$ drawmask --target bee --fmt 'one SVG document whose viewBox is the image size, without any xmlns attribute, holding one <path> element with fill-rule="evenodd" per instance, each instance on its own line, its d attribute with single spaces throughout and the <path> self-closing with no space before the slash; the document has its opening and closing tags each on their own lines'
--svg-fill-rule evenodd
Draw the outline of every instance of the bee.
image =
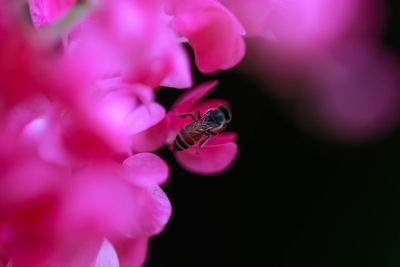
<svg viewBox="0 0 400 267">
<path fill-rule="evenodd" d="M 189 116 L 194 120 L 188 124 L 179 132 L 175 138 L 173 145 L 173 151 L 182 151 L 187 149 L 191 147 L 197 143 L 204 136 L 208 136 L 203 140 L 199 144 L 196 154 L 198 154 L 201 147 L 209 140 L 211 136 L 217 135 L 226 128 L 227 123 L 231 122 L 231 112 L 225 105 L 221 105 L 214 109 L 209 109 L 202 117 L 198 110 L 195 115 L 191 113 L 181 114 L 175 113 L 179 116 L 183 118 Z"/>
</svg>

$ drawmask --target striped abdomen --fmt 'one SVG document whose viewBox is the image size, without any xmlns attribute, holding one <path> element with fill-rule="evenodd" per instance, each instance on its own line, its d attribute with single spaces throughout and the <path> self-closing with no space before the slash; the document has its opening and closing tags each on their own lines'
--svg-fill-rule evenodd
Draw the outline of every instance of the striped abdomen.
<svg viewBox="0 0 400 267">
<path fill-rule="evenodd" d="M 173 148 L 174 151 L 180 151 L 185 150 L 191 147 L 195 144 L 201 139 L 205 132 L 204 130 L 198 129 L 193 129 L 193 125 L 189 124 L 180 131 L 176 137 L 174 141 Z"/>
</svg>

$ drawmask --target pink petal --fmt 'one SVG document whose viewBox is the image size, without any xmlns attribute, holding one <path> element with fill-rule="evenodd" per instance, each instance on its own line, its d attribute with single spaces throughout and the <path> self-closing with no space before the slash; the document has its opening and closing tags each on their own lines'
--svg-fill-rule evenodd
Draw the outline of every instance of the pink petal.
<svg viewBox="0 0 400 267">
<path fill-rule="evenodd" d="M 131 239 L 116 245 L 116 249 L 117 249 L 120 260 L 120 267 L 139 267 L 143 266 L 147 256 L 148 245 L 149 245 L 148 239 Z"/>
<path fill-rule="evenodd" d="M 29 157 L 18 161 L 15 157 L 7 164 L 7 168 L 3 167 L 2 170 L 2 176 L 0 180 L 0 195 L 2 196 L 2 200 L 0 204 L 0 208 L 11 208 L 13 204 L 25 205 L 28 203 L 33 203 L 39 198 L 48 195 L 50 195 L 57 191 L 59 185 L 64 179 L 68 179 L 69 175 L 68 170 L 54 165 L 48 164 L 35 157 L 33 155 L 29 155 Z M 24 152 L 28 154 L 26 150 Z"/>
<path fill-rule="evenodd" d="M 114 152 L 129 151 L 130 143 L 129 137 L 122 127 L 116 127 L 107 121 L 103 120 L 101 115 L 95 112 L 90 112 L 82 111 L 75 114 L 70 114 L 63 117 L 62 124 L 62 142 L 68 152 L 78 158 L 103 158 Z"/>
<path fill-rule="evenodd" d="M 164 118 L 165 114 L 165 110 L 160 104 L 156 103 L 152 103 L 147 107 L 143 105 L 138 107 L 127 119 L 127 124 L 129 128 L 128 131 L 131 135 L 138 133 L 147 129 L 153 126 L 159 122 Z"/>
<path fill-rule="evenodd" d="M 383 1 L 355 0 L 310 0 L 304 1 L 290 0 L 288 1 L 277 1 L 270 7 L 273 9 L 268 20 L 268 28 L 274 33 L 279 41 L 279 49 L 282 54 L 288 53 L 298 57 L 305 57 L 305 60 L 318 56 L 316 52 L 325 50 L 342 42 L 344 38 L 356 39 L 362 37 L 374 35 L 381 29 L 382 23 L 382 5 Z"/>
<path fill-rule="evenodd" d="M 114 248 L 112 244 L 105 238 L 100 249 L 93 267 L 119 267 L 119 262 L 117 253 Z"/>
<path fill-rule="evenodd" d="M 165 87 L 182 88 L 188 88 L 193 86 L 191 67 L 189 59 L 186 53 L 182 47 L 178 47 L 180 48 L 173 49 L 170 60 L 171 64 L 169 72 L 160 85 Z"/>
<path fill-rule="evenodd" d="M 218 135 L 211 138 L 207 141 L 206 146 L 209 147 L 219 145 L 226 143 L 235 141 L 237 139 L 238 135 L 234 132 L 223 132 L 219 134 Z"/>
<path fill-rule="evenodd" d="M 131 222 L 131 226 L 126 233 L 130 238 L 140 238 L 149 237 L 158 234 L 163 230 L 171 215 L 172 209 L 171 204 L 168 198 L 159 186 L 152 186 L 147 188 L 136 188 L 134 194 L 136 199 L 135 204 L 135 219 Z"/>
<path fill-rule="evenodd" d="M 218 81 L 209 81 L 196 86 L 192 89 L 191 89 L 186 92 L 181 96 L 178 99 L 174 104 L 172 108 L 172 110 L 176 111 L 177 112 L 189 112 L 193 105 L 194 105 L 201 99 L 211 91 L 218 83 Z"/>
<path fill-rule="evenodd" d="M 313 82 L 317 85 L 318 94 L 315 105 L 317 112 L 316 118 L 323 127 L 326 133 L 337 138 L 349 141 L 364 140 L 382 135 L 392 130 L 399 120 L 400 96 L 400 90 L 399 86 L 400 80 L 398 75 L 400 68 L 399 62 L 390 54 L 382 51 L 380 47 L 374 45 L 361 43 L 342 47 L 335 52 L 336 57 L 332 60 L 329 56 L 318 69 L 320 73 L 314 71 L 314 75 L 318 73 Z"/>
<path fill-rule="evenodd" d="M 201 72 L 206 73 L 212 73 L 222 69 L 225 70 L 230 68 L 237 64 L 243 57 L 245 52 L 245 45 L 242 36 L 245 32 L 243 28 L 234 16 L 225 8 L 217 2 L 213 1 L 207 1 L 198 8 L 192 8 L 183 12 L 179 12 L 171 22 L 176 31 L 187 38 L 194 51 L 196 64 Z"/>
<path fill-rule="evenodd" d="M 63 134 L 60 121 L 59 115 L 52 114 L 54 116 L 48 116 L 44 122 L 45 123 L 44 128 L 42 132 L 38 141 L 37 148 L 40 157 L 45 161 L 50 163 L 54 163 L 68 168 L 73 166 L 76 167 L 83 164 L 79 157 L 75 157 L 70 153 L 68 153 L 68 150 L 63 142 Z"/>
<path fill-rule="evenodd" d="M 159 185 L 163 184 L 167 181 L 169 174 L 169 169 L 167 164 L 158 156 L 152 153 L 140 153 L 132 156 L 124 160 L 123 165 L 127 167 L 128 172 L 124 178 L 131 182 L 132 184 L 144 186 L 151 186 L 156 184 Z"/>
<path fill-rule="evenodd" d="M 82 172 L 72 179 L 72 184 L 68 187 L 63 201 L 64 205 L 60 217 L 60 229 L 61 233 L 66 233 L 73 232 L 78 235 L 89 236 L 101 233 L 111 237 L 120 236 L 135 238 L 142 238 L 151 236 L 161 232 L 170 218 L 171 212 L 171 205 L 168 198 L 159 186 L 155 185 L 143 186 L 147 181 L 143 181 L 146 177 L 140 177 L 142 184 L 132 184 L 119 177 L 127 172 L 121 172 L 116 168 L 110 165 L 101 167 L 88 171 Z M 150 173 L 150 178 L 161 180 L 159 177 Z M 147 154 L 138 157 L 150 158 Z M 159 171 L 165 174 L 165 168 Z M 160 161 L 158 158 L 153 157 L 153 160 Z M 134 166 L 137 170 L 140 166 Z"/>
<path fill-rule="evenodd" d="M 114 176 L 110 167 L 101 168 L 99 165 L 96 169 L 81 172 L 70 179 L 72 181 L 66 189 L 63 199 L 59 218 L 59 231 L 64 235 L 73 231 L 75 235 L 80 235 L 88 237 L 101 233 L 111 236 L 124 233 L 133 227 L 136 223 L 138 212 L 142 212 L 136 209 L 136 202 L 141 201 L 140 197 L 136 196 L 134 188 L 130 185 L 122 180 Z"/>
<path fill-rule="evenodd" d="M 154 126 L 146 130 L 136 134 L 131 137 L 132 144 L 131 146 L 132 150 L 136 153 L 141 152 L 152 152 L 156 151 L 162 147 L 167 141 L 169 134 L 169 121 L 166 117 L 163 120 Z"/>
<path fill-rule="evenodd" d="M 222 172 L 228 168 L 233 162 L 237 154 L 238 149 L 237 144 L 232 142 L 222 144 L 218 145 L 212 145 L 208 146 L 208 143 L 201 148 L 199 154 L 196 154 L 197 149 L 197 145 L 187 150 L 174 153 L 177 162 L 181 164 L 183 168 L 191 172 L 202 175 L 213 175 Z"/>
<path fill-rule="evenodd" d="M 246 31 L 246 36 L 263 36 L 266 32 L 266 27 L 272 5 L 275 4 L 273 0 L 253 0 L 249 1 L 245 0 L 219 0 L 223 5 L 233 13 L 244 27 Z"/>
<path fill-rule="evenodd" d="M 198 109 L 201 113 L 201 115 L 202 115 L 210 109 L 214 109 L 221 105 L 223 105 L 227 107 L 227 108 L 231 108 L 230 107 L 229 103 L 225 100 L 221 99 L 208 99 L 203 101 L 202 101 L 197 104 L 192 108 L 192 112 L 196 112 Z"/>
<path fill-rule="evenodd" d="M 154 186 L 148 189 L 148 201 L 146 207 L 143 211 L 147 211 L 146 215 L 141 222 L 146 223 L 144 228 L 142 229 L 146 237 L 147 236 L 152 236 L 160 233 L 168 222 L 172 212 L 171 204 L 167 196 L 159 186 Z"/>
</svg>

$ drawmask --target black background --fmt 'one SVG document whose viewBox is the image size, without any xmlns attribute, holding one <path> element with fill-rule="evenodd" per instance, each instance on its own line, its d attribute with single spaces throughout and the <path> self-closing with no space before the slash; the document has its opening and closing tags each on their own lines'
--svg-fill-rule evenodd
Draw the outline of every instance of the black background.
<svg viewBox="0 0 400 267">
<path fill-rule="evenodd" d="M 238 140 L 239 152 L 234 164 L 224 173 L 214 176 L 198 176 L 183 170 L 175 161 L 170 151 L 165 147 L 159 153 L 170 165 L 170 181 L 163 187 L 173 206 L 173 214 L 165 230 L 162 234 L 151 239 L 149 254 L 146 267 L 177 266 L 207 267 L 222 266 L 373 266 L 385 267 L 400 266 L 400 128 L 381 139 L 356 145 L 343 144 L 316 139 L 295 126 L 292 119 L 283 113 L 279 102 L 249 78 L 234 69 L 212 75 L 202 75 L 195 71 L 195 83 L 218 78 L 220 84 L 208 97 L 224 98 L 230 102 L 233 112 L 233 120 L 228 128 L 240 134 Z M 387 26 L 382 34 L 382 42 L 400 56 L 399 28 L 400 4 L 398 0 L 389 1 Z M 167 107 L 183 92 L 163 87 L 158 93 L 159 101 Z"/>
</svg>

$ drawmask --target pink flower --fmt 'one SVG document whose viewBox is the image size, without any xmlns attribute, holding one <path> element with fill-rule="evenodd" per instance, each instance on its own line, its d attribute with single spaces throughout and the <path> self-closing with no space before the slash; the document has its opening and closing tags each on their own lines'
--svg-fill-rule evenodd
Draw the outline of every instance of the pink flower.
<svg viewBox="0 0 400 267">
<path fill-rule="evenodd" d="M 159 233 L 167 222 L 171 211 L 170 203 L 158 185 L 165 183 L 168 173 L 168 166 L 154 154 L 142 153 L 125 158 L 122 164 L 116 163 L 112 158 L 113 153 L 131 149 L 125 143 L 129 138 L 151 127 L 164 118 L 165 110 L 158 104 L 154 102 L 154 91 L 146 86 L 127 84 L 116 78 L 101 81 L 85 90 L 79 97 L 64 99 L 60 96 L 55 99 L 60 101 L 50 101 L 38 92 L 32 98 L 20 102 L 1 116 L 1 137 L 0 168 L 2 172 L 0 179 L 1 194 L 0 207 L 0 246 L 7 248 L 0 253 L 0 258 L 11 259 L 14 266 L 89 266 L 99 252 L 101 241 L 106 237 L 112 239 L 112 243 L 118 247 L 117 252 L 126 266 L 140 266 L 146 258 L 147 240 L 150 236 Z"/>
<path fill-rule="evenodd" d="M 165 115 L 165 109 L 159 104 L 153 101 L 154 95 L 153 90 L 145 86 L 125 84 L 118 79 L 104 80 L 93 87 L 91 94 L 85 97 L 73 105 L 67 106 L 56 103 L 51 104 L 43 97 L 38 97 L 31 103 L 27 102 L 15 109 L 10 111 L 9 127 L 18 128 L 23 134 L 24 139 L 32 143 L 37 144 L 38 152 L 43 159 L 55 163 L 68 166 L 86 165 L 88 160 L 109 158 L 116 153 L 123 153 L 127 156 L 133 152 L 133 141 L 144 132 L 161 121 Z"/>
<path fill-rule="evenodd" d="M 246 30 L 246 36 L 252 37 L 255 36 L 262 36 L 270 39 L 274 38 L 274 34 L 268 27 L 268 25 L 274 6 L 279 5 L 279 0 L 254 0 L 250 1 L 242 0 L 219 0 L 220 4 L 221 3 L 234 14 Z"/>
<path fill-rule="evenodd" d="M 192 83 L 190 67 L 187 56 L 174 33 L 167 25 L 168 21 L 161 12 L 161 6 L 157 1 L 147 2 L 122 0 L 116 1 L 107 0 L 100 1 L 84 21 L 66 35 L 66 48 L 69 54 L 82 54 L 89 53 L 94 54 L 93 58 L 98 62 L 103 69 L 103 75 L 120 75 L 126 81 L 145 84 L 153 88 L 157 88 L 161 85 L 182 88 L 190 87 Z M 48 0 L 31 0 L 30 5 L 31 15 L 36 18 L 34 22 L 35 26 L 40 28 L 47 24 L 51 24 L 71 7 L 71 0 L 58 0 L 56 4 Z"/>
<path fill-rule="evenodd" d="M 189 43 L 194 51 L 196 64 L 200 71 L 204 73 L 212 73 L 221 70 L 225 70 L 233 67 L 243 58 L 245 51 L 245 45 L 242 37 L 245 33 L 245 31 L 234 15 L 231 12 L 216 1 L 212 0 L 198 1 L 199 0 L 182 1 L 170 0 L 165 10 L 170 14 L 174 16 L 171 22 L 174 28 L 178 33 L 187 38 Z"/>
<path fill-rule="evenodd" d="M 2 145 L 3 150 L 0 154 L 0 165 L 3 173 L 0 179 L 0 189 L 2 197 L 0 204 L 0 245 L 4 248 L 0 253 L 0 258 L 11 258 L 14 266 L 88 266 L 94 259 L 105 235 L 118 246 L 117 253 L 121 253 L 122 259 L 138 266 L 145 259 L 147 244 L 146 239 L 160 232 L 168 221 L 171 209 L 168 199 L 159 187 L 168 178 L 168 167 L 160 158 L 153 154 L 147 153 L 137 154 L 128 158 L 121 164 L 103 161 L 89 166 L 73 170 L 70 168 L 48 163 L 37 157 L 35 151 L 21 143 L 13 136 L 6 137 L 3 133 L 2 142 L 13 142 L 13 144 Z M 22 149 L 25 153 L 19 154 Z"/>
<path fill-rule="evenodd" d="M 324 134 L 343 141 L 362 141 L 380 136 L 392 130 L 400 118 L 400 80 L 398 76 L 400 69 L 400 62 L 391 54 L 382 50 L 378 44 L 366 44 L 359 42 L 346 45 L 336 49 L 333 56 L 328 55 L 317 63 L 311 77 L 313 85 L 310 85 L 310 89 L 314 90 L 314 98 L 311 106 L 314 110 L 317 124 L 322 126 Z"/>
<path fill-rule="evenodd" d="M 340 45 L 343 41 L 348 40 L 368 38 L 375 36 L 381 28 L 383 19 L 382 12 L 382 1 L 372 0 L 292 0 L 279 1 L 280 0 L 271 2 L 268 18 L 264 26 L 269 31 L 274 35 L 276 42 L 271 44 L 269 40 L 263 44 L 268 49 L 274 48 L 271 52 L 272 56 L 269 60 L 276 64 L 279 64 L 279 58 L 282 58 L 284 66 L 290 68 L 292 64 L 299 64 L 301 69 L 302 64 L 308 64 L 310 58 L 314 58 L 334 47 Z M 288 63 L 284 60 L 292 60 Z M 230 3 L 231 1 L 225 0 Z"/>
<path fill-rule="evenodd" d="M 301 112 L 294 112 L 294 116 L 311 132 L 342 141 L 362 141 L 382 135 L 393 128 L 399 116 L 399 94 L 397 73 L 399 68 L 397 59 L 385 52 L 381 46 L 377 44 L 376 39 L 382 27 L 383 17 L 383 1 L 369 0 L 354 0 L 346 1 L 322 0 L 296 1 L 288 0 L 273 5 L 268 25 L 276 35 L 276 41 L 258 40 L 248 43 L 252 67 L 250 72 L 257 77 L 265 76 L 265 71 L 279 85 L 277 93 L 285 95 L 289 89 L 291 95 L 301 95 L 299 99 L 308 99 L 303 103 L 299 100 L 299 105 L 304 105 Z"/>
<path fill-rule="evenodd" d="M 51 266 L 142 266 L 146 258 L 149 238 L 161 232 L 171 216 L 171 204 L 160 187 L 168 180 L 169 172 L 167 164 L 156 155 L 148 152 L 158 150 L 177 127 L 183 122 L 171 113 L 167 117 L 164 108 L 155 101 L 155 89 L 161 86 L 184 88 L 192 85 L 189 61 L 177 35 L 171 27 L 171 18 L 164 14 L 161 1 L 103 0 L 94 5 L 97 1 L 51 0 L 30 0 L 29 5 L 35 30 L 26 26 L 19 14 L 20 6 L 4 0 L 0 0 L 0 36 L 3 42 L 0 54 L 4 60 L 0 64 L 0 82 L 2 102 L 0 113 L 0 267 Z M 190 40 L 204 36 L 199 23 L 209 18 L 218 26 L 216 32 L 209 24 L 202 30 L 225 35 L 210 51 L 199 55 L 209 68 L 222 69 L 232 66 L 243 56 L 244 51 L 241 27 L 232 14 L 215 1 L 207 1 L 198 15 L 193 9 L 183 11 L 197 18 L 196 33 L 186 32 Z M 189 149 L 176 157 L 188 169 L 199 173 L 208 174 L 220 172 L 231 164 L 237 152 L 234 133 L 225 133 L 211 139 L 198 156 Z M 221 100 L 212 100 L 196 103 L 217 83 L 208 83 L 191 91 L 178 100 L 175 109 L 179 111 L 198 109 L 203 112 L 220 104 L 229 105 Z M 227 52 L 217 59 L 217 65 L 203 57 L 216 55 L 217 52 Z M 175 24 L 183 27 L 184 13 L 176 13 Z M 196 54 L 200 52 L 195 40 Z"/>
<path fill-rule="evenodd" d="M 1 105 L 6 109 L 30 97 L 35 93 L 45 88 L 51 84 L 51 80 L 46 83 L 38 77 L 42 72 L 48 72 L 52 76 L 52 72 L 48 64 L 53 59 L 48 53 L 45 57 L 48 48 L 41 38 L 32 34 L 17 16 L 13 16 L 16 12 L 16 5 L 8 1 L 0 1 L 0 37 L 2 41 L 2 45 L 0 49 L 0 87 Z"/>
<path fill-rule="evenodd" d="M 196 154 L 197 149 L 197 145 L 183 151 L 174 152 L 176 160 L 186 169 L 192 172 L 205 175 L 210 175 L 222 172 L 228 168 L 233 162 L 237 153 L 237 145 L 233 142 L 237 137 L 235 133 L 230 132 L 226 132 L 210 138 L 210 140 L 201 147 L 199 154 Z M 199 102 L 200 98 L 201 99 L 217 85 L 217 81 L 212 81 L 197 86 L 181 96 L 174 104 L 167 116 L 170 124 L 170 135 L 173 139 L 181 129 L 192 120 L 190 117 L 186 118 L 182 118 L 176 115 L 175 112 L 183 114 L 186 113 L 194 113 L 199 110 L 202 115 L 211 108 L 215 108 L 222 104 L 228 107 L 229 106 L 226 101 L 218 99 L 212 99 Z"/>
</svg>

